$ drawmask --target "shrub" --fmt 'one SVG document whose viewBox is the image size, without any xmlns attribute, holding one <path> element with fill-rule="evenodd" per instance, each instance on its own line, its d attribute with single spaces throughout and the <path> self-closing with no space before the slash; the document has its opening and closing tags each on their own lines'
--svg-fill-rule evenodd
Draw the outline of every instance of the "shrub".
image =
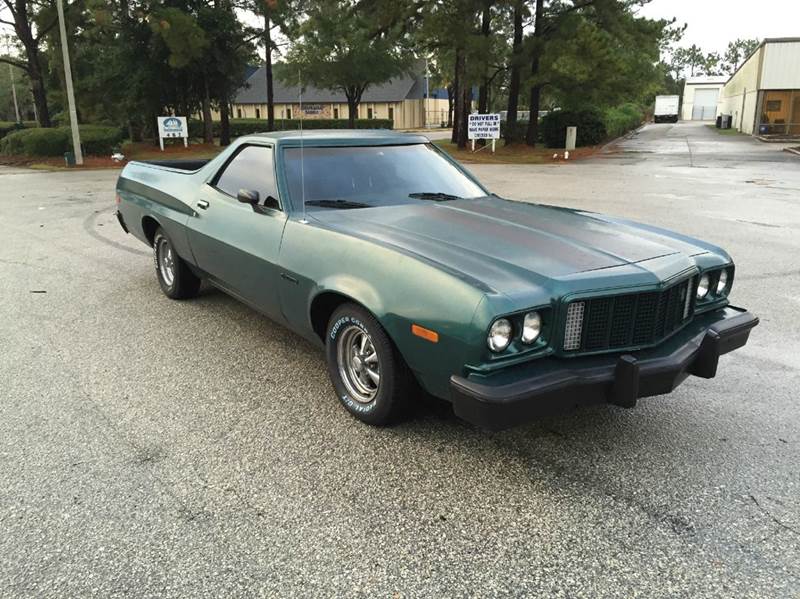
<svg viewBox="0 0 800 599">
<path fill-rule="evenodd" d="M 520 142 L 524 142 L 527 131 L 528 125 L 528 121 L 517 121 L 514 128 L 515 134 L 515 139 Z M 501 136 L 503 139 L 507 138 L 510 129 L 506 121 L 501 121 Z"/>
<path fill-rule="evenodd" d="M 611 138 L 617 138 L 638 127 L 644 121 L 644 115 L 643 111 L 637 104 L 630 103 L 607 109 L 604 114 L 604 119 L 608 136 Z"/>
<path fill-rule="evenodd" d="M 25 128 L 35 127 L 38 125 L 34 122 L 27 121 L 25 122 L 19 123 L 8 121 L 0 121 L 0 139 L 4 138 L 8 134 L 15 131 Z"/>
<path fill-rule="evenodd" d="M 570 126 L 577 126 L 577 135 L 576 146 L 583 146 L 596 145 L 607 139 L 607 132 L 605 122 L 602 114 L 595 109 L 585 109 L 581 110 L 562 110 L 550 112 L 541 119 L 540 129 L 542 138 L 548 147 L 555 148 L 563 148 L 566 144 L 566 128 Z"/>
<path fill-rule="evenodd" d="M 267 132 L 267 121 L 263 119 L 230 119 L 230 133 L 232 138 L 257 133 Z M 309 129 L 348 129 L 348 121 L 344 119 L 303 119 L 303 127 Z M 355 119 L 355 129 L 393 129 L 393 122 L 388 119 Z M 290 130 L 299 130 L 300 119 L 275 119 L 275 131 Z M 189 135 L 194 138 L 203 137 L 203 122 L 192 118 L 188 123 Z M 220 136 L 220 121 L 213 121 L 213 131 L 215 138 Z"/>
<path fill-rule="evenodd" d="M 0 153 L 8 155 L 46 156 L 60 156 L 72 149 L 71 131 L 69 127 L 39 128 L 25 129 L 8 134 L 0 142 Z M 123 133 L 120 128 L 91 125 L 81 125 L 80 130 L 83 152 L 88 155 L 99 155 L 110 154 L 115 146 L 123 140 Z"/>
</svg>

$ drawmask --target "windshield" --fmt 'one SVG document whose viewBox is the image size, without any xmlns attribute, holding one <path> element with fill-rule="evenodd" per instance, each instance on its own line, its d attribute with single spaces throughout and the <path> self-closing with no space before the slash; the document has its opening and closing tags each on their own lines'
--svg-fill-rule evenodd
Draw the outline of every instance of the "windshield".
<svg viewBox="0 0 800 599">
<path fill-rule="evenodd" d="M 480 197 L 486 196 L 485 192 L 428 144 L 349 147 L 308 147 L 303 150 L 303 168 L 306 206 L 311 209 L 348 209 Z M 302 203 L 300 148 L 287 148 L 284 152 L 284 168 L 292 201 L 296 207 Z"/>
</svg>

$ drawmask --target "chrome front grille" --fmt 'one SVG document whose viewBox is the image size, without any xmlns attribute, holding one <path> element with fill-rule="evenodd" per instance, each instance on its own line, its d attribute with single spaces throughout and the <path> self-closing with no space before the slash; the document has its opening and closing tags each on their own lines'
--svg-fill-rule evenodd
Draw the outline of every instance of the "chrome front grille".
<svg viewBox="0 0 800 599">
<path fill-rule="evenodd" d="M 566 352 L 593 352 L 651 345 L 657 343 L 669 336 L 691 318 L 693 298 L 695 294 L 696 278 L 689 278 L 662 290 L 637 293 L 629 293 L 572 301 L 567 308 L 562 349 Z"/>
</svg>

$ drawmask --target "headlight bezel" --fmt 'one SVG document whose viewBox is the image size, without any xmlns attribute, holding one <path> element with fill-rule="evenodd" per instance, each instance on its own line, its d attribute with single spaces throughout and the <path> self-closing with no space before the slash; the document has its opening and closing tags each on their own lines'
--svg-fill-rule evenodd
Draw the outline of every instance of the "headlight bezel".
<svg viewBox="0 0 800 599">
<path fill-rule="evenodd" d="M 505 360 L 518 356 L 535 354 L 549 351 L 548 338 L 549 340 L 550 329 L 553 325 L 551 316 L 553 311 L 551 305 L 539 305 L 509 313 L 495 315 L 484 333 L 485 345 L 488 349 L 486 356 L 490 361 Z M 499 321 L 504 319 L 509 321 L 512 327 L 511 342 L 502 349 L 496 350 L 490 342 L 492 328 Z M 539 334 L 530 341 L 523 341 L 525 316 L 534 313 L 538 314 L 540 321 Z"/>
<path fill-rule="evenodd" d="M 510 346 L 514 336 L 514 327 L 511 321 L 505 317 L 499 317 L 494 320 L 490 326 L 488 331 L 486 340 L 488 348 L 495 353 L 501 353 L 504 351 Z M 495 344 L 495 337 L 502 336 L 495 332 L 495 327 L 507 327 L 508 331 L 505 341 L 502 345 Z"/>
<path fill-rule="evenodd" d="M 735 269 L 734 264 L 730 263 L 723 266 L 706 268 L 701 271 L 698 279 L 697 288 L 699 289 L 702 277 L 708 277 L 708 292 L 702 297 L 699 296 L 696 288 L 695 299 L 695 313 L 699 313 L 716 308 L 727 303 L 734 277 Z M 723 277 L 724 272 L 725 283 L 723 287 L 719 288 L 720 281 Z"/>
</svg>

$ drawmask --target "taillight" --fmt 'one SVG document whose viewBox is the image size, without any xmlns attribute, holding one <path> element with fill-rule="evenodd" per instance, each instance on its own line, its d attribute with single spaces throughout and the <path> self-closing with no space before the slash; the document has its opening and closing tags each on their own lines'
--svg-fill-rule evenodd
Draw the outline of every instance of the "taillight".
<svg viewBox="0 0 800 599">
<path fill-rule="evenodd" d="M 116 204 L 120 204 L 121 202 L 121 198 L 119 194 L 116 194 Z"/>
</svg>

